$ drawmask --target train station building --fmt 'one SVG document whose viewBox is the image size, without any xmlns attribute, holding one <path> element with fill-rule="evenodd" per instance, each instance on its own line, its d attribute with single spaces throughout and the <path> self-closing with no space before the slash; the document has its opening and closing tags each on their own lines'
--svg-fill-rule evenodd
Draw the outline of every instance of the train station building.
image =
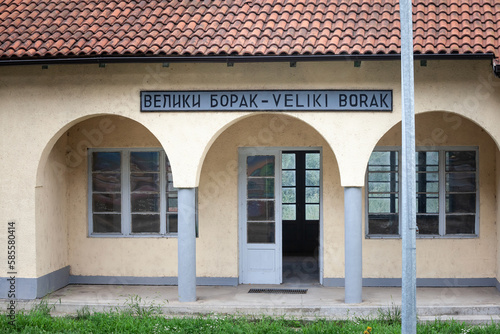
<svg viewBox="0 0 500 334">
<path fill-rule="evenodd" d="M 401 80 L 399 7 L 397 1 L 113 1 L 26 1 L 0 0 L 0 223 L 1 298 L 8 298 L 9 278 L 15 277 L 17 299 L 36 299 L 69 284 L 178 285 L 180 301 L 196 301 L 196 285 L 318 284 L 346 288 L 346 302 L 360 302 L 363 286 L 401 286 L 400 182 L 401 174 Z M 414 1 L 417 239 L 417 286 L 500 286 L 500 78 L 500 3 L 449 0 L 437 2 Z"/>
</svg>

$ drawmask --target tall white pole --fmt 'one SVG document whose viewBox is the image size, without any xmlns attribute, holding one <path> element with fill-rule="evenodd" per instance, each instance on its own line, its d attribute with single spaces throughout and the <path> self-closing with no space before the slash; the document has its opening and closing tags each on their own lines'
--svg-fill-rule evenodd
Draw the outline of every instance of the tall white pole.
<svg viewBox="0 0 500 334">
<path fill-rule="evenodd" d="M 416 309 L 416 226 L 415 151 L 415 124 L 414 101 L 413 34 L 412 21 L 412 0 L 400 0 L 401 41 L 401 78 L 402 100 L 402 173 L 401 212 L 400 211 L 402 242 L 402 334 L 415 334 L 417 314 Z"/>
</svg>

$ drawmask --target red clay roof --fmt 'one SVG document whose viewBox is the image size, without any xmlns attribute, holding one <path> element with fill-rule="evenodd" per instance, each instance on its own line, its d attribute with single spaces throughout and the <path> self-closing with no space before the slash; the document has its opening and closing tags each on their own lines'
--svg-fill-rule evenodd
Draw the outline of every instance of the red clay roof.
<svg viewBox="0 0 500 334">
<path fill-rule="evenodd" d="M 259 1 L 239 0 L 203 0 L 199 1 L 157 0 L 120 1 L 116 0 L 0 0 L 0 59 L 106 56 L 144 56 L 307 55 L 342 54 L 348 55 L 389 54 L 400 52 L 399 30 L 399 6 L 397 0 L 263 0 Z M 494 53 L 498 58 L 500 39 L 500 2 L 491 0 L 414 0 L 414 40 L 416 53 L 433 54 Z"/>
</svg>

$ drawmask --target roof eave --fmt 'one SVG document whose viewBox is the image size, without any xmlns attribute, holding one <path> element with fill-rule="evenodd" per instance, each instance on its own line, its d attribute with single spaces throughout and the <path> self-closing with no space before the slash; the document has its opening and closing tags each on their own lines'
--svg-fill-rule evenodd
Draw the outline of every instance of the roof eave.
<svg viewBox="0 0 500 334">
<path fill-rule="evenodd" d="M 214 55 L 192 56 L 149 56 L 145 55 L 137 56 L 104 56 L 82 57 L 64 57 L 42 58 L 18 58 L 0 59 L 0 66 L 31 65 L 52 65 L 75 64 L 127 63 L 239 63 L 262 62 L 299 62 L 322 61 L 374 61 L 397 60 L 401 58 L 400 54 L 325 54 L 323 55 Z M 414 54 L 414 60 L 449 60 L 451 59 L 458 60 L 496 59 L 494 53 L 468 53 L 466 54 Z"/>
</svg>

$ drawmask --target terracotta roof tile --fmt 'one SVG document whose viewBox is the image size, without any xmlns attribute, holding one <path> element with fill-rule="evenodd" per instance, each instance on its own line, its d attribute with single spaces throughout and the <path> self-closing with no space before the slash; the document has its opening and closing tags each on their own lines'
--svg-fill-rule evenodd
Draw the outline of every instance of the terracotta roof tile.
<svg viewBox="0 0 500 334">
<path fill-rule="evenodd" d="M 333 0 L 329 1 L 309 0 L 235 0 L 228 2 L 221 0 L 206 1 L 158 0 L 123 1 L 115 0 L 0 0 L 0 59 L 40 57 L 79 57 L 93 55 L 133 56 L 178 55 L 220 55 L 359 54 L 394 54 L 400 51 L 399 5 L 397 0 Z M 445 0 L 437 2 L 430 0 L 414 0 L 414 52 L 425 54 L 478 53 L 494 53 L 497 58 L 500 54 L 500 2 L 489 0 Z"/>
</svg>

